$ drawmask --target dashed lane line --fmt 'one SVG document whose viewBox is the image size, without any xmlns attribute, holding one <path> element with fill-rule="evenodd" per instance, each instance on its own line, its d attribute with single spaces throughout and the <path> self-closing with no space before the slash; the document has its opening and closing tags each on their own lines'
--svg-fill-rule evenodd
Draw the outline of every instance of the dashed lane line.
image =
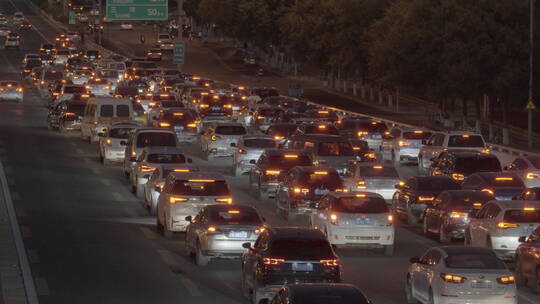
<svg viewBox="0 0 540 304">
<path fill-rule="evenodd" d="M 162 249 L 159 249 L 158 252 L 160 255 L 163 261 L 169 266 L 173 266 L 177 264 L 174 258 L 174 257 L 170 251 Z"/>
<path fill-rule="evenodd" d="M 111 186 L 112 184 L 110 180 L 104 178 L 100 178 L 100 182 L 105 186 Z"/>
<path fill-rule="evenodd" d="M 140 229 L 146 238 L 151 239 L 156 239 L 157 236 L 155 232 L 153 232 L 150 228 L 146 227 L 140 227 Z"/>
<path fill-rule="evenodd" d="M 198 287 L 197 286 L 191 279 L 187 278 L 182 278 L 181 281 L 184 286 L 189 291 L 192 296 L 197 297 L 201 296 L 202 295 Z"/>
<path fill-rule="evenodd" d="M 138 215 L 136 211 L 137 210 L 135 210 L 132 208 L 124 208 L 125 211 L 129 216 L 134 217 L 138 217 Z"/>
<path fill-rule="evenodd" d="M 115 201 L 125 201 L 125 199 L 123 195 L 118 192 L 114 192 L 110 195 L 112 195 Z"/>
<path fill-rule="evenodd" d="M 97 175 L 101 174 L 101 170 L 95 167 L 94 167 L 90 168 L 90 169 L 93 173 Z"/>
<path fill-rule="evenodd" d="M 84 154 L 84 150 L 83 150 L 79 148 L 77 148 L 76 150 L 75 148 L 75 152 L 79 153 L 80 154 Z"/>
</svg>

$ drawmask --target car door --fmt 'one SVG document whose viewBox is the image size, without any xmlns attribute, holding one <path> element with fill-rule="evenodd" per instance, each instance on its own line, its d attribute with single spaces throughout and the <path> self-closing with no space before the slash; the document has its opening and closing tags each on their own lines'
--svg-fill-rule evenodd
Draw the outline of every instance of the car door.
<svg viewBox="0 0 540 304">
<path fill-rule="evenodd" d="M 519 257 L 519 263 L 517 263 L 516 267 L 520 267 L 521 272 L 525 277 L 530 278 L 536 278 L 538 267 L 540 260 L 540 227 L 537 227 L 531 234 L 527 239 L 525 243 L 521 244 L 518 248 L 518 253 L 517 251 L 515 255 Z"/>
<path fill-rule="evenodd" d="M 412 285 L 412 291 L 415 298 L 420 299 L 424 301 L 428 299 L 429 282 L 430 280 L 428 276 L 431 272 L 431 268 L 433 267 L 433 264 L 437 257 L 437 252 L 435 249 L 430 249 L 420 258 L 420 262 L 413 264 L 410 272 Z M 440 253 L 438 255 L 440 258 Z"/>
</svg>

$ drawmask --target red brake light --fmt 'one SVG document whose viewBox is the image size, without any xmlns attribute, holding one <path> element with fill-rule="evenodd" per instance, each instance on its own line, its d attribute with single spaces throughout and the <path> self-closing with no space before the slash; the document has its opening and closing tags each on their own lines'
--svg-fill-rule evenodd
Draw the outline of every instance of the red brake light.
<svg viewBox="0 0 540 304">
<path fill-rule="evenodd" d="M 337 259 L 328 259 L 326 260 L 320 260 L 320 261 L 324 266 L 331 267 L 335 267 L 339 266 L 339 260 Z"/>
<path fill-rule="evenodd" d="M 467 278 L 456 275 L 441 273 L 441 278 L 446 282 L 457 284 L 460 284 L 465 282 L 466 279 Z"/>
<path fill-rule="evenodd" d="M 284 262 L 285 261 L 284 259 L 272 258 L 263 258 L 263 263 L 266 265 L 278 265 Z"/>
</svg>

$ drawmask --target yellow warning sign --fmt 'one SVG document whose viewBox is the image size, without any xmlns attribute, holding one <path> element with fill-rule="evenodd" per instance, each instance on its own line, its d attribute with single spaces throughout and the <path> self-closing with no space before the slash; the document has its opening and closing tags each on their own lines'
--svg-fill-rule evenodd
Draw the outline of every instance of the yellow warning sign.
<svg viewBox="0 0 540 304">
<path fill-rule="evenodd" d="M 526 106 L 526 108 L 524 109 L 529 110 L 535 110 L 536 108 L 536 107 L 532 100 L 530 100 Z"/>
</svg>

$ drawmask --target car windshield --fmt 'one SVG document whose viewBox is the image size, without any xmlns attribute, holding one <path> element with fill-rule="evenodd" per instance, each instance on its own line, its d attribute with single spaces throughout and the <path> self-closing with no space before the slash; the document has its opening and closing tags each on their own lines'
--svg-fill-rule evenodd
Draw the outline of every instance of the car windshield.
<svg viewBox="0 0 540 304">
<path fill-rule="evenodd" d="M 318 260 L 328 258 L 333 258 L 334 256 L 330 245 L 326 239 L 303 238 L 299 236 L 292 238 L 278 238 L 272 242 L 269 251 L 270 255 L 288 260 Z"/>
<path fill-rule="evenodd" d="M 215 132 L 216 134 L 225 135 L 242 135 L 246 134 L 246 131 L 244 127 L 242 126 L 218 126 L 217 128 L 216 126 Z"/>
<path fill-rule="evenodd" d="M 402 135 L 403 139 L 414 140 L 426 140 L 430 138 L 432 134 L 431 132 L 417 131 L 405 131 L 407 132 L 403 132 Z"/>
<path fill-rule="evenodd" d="M 158 153 L 154 154 L 149 154 L 147 158 L 147 162 L 154 163 L 185 163 L 186 161 L 185 156 L 182 154 L 169 154 Z"/>
<path fill-rule="evenodd" d="M 170 133 L 158 132 L 146 132 L 138 134 L 137 144 L 137 148 L 141 148 L 149 146 L 172 146 L 172 147 L 176 146 L 176 142 L 175 135 Z"/>
<path fill-rule="evenodd" d="M 498 172 L 502 171 L 500 163 L 497 157 L 485 157 L 474 156 L 470 157 L 463 157 L 457 158 L 455 166 L 455 171 L 467 175 L 477 172 Z"/>
<path fill-rule="evenodd" d="M 454 135 L 449 137 L 448 147 L 474 147 L 483 148 L 485 145 L 484 141 L 482 137 L 483 136 L 475 135 Z"/>
<path fill-rule="evenodd" d="M 109 137 L 119 139 L 127 139 L 129 135 L 129 133 L 134 129 L 132 128 L 112 128 L 109 133 Z"/>
<path fill-rule="evenodd" d="M 312 161 L 309 156 L 305 155 L 294 155 L 296 157 L 291 157 L 292 155 L 273 155 L 268 158 L 268 165 L 273 168 L 278 168 L 287 170 L 292 168 L 296 166 L 312 166 Z"/>
<path fill-rule="evenodd" d="M 462 187 L 458 183 L 451 179 L 429 178 L 425 178 L 423 179 L 419 179 L 418 182 L 418 189 L 421 191 L 435 191 L 454 190 L 458 190 Z"/>
<path fill-rule="evenodd" d="M 222 196 L 229 195 L 229 190 L 225 181 L 221 181 L 183 180 L 177 180 L 174 185 L 172 190 L 172 194 L 178 195 L 201 196 Z"/>
<path fill-rule="evenodd" d="M 540 157 L 536 156 L 531 156 L 527 157 L 527 158 L 536 169 L 540 169 Z"/>
<path fill-rule="evenodd" d="M 467 269 L 506 269 L 505 263 L 494 255 L 496 254 L 491 254 L 469 253 L 465 252 L 463 253 L 455 253 L 449 256 L 445 260 L 446 265 L 448 268 Z"/>
<path fill-rule="evenodd" d="M 337 172 L 333 171 L 315 171 L 313 172 L 304 172 L 298 177 L 296 182 L 303 187 L 306 187 L 311 189 L 322 188 L 335 190 L 343 186 L 342 181 Z"/>
<path fill-rule="evenodd" d="M 503 221 L 511 223 L 540 223 L 540 209 L 530 208 L 526 208 L 522 209 L 507 210 L 504 215 Z"/>
<path fill-rule="evenodd" d="M 324 125 L 320 124 L 322 125 L 309 125 L 305 127 L 305 134 L 320 134 L 335 135 L 339 135 L 339 131 L 337 128 L 332 125 Z"/>
<path fill-rule="evenodd" d="M 267 139 L 262 138 L 258 139 L 244 139 L 244 147 L 255 148 L 263 149 L 268 148 L 273 148 L 277 145 L 276 144 L 273 139 Z"/>
<path fill-rule="evenodd" d="M 394 178 L 398 179 L 399 175 L 395 167 L 391 166 L 373 165 L 374 166 L 369 165 L 371 166 L 364 166 L 360 167 L 360 176 L 364 177 L 379 178 Z"/>
<path fill-rule="evenodd" d="M 318 155 L 321 156 L 353 156 L 354 152 L 350 143 L 346 142 L 321 142 L 319 145 L 318 151 Z"/>
<path fill-rule="evenodd" d="M 370 214 L 385 213 L 389 213 L 389 209 L 384 199 L 377 197 L 343 197 L 336 200 L 331 206 L 331 210 L 335 212 L 346 213 L 359 213 Z"/>
<path fill-rule="evenodd" d="M 262 223 L 260 218 L 258 214 L 255 210 L 244 208 L 237 208 L 239 209 L 219 210 L 215 210 L 211 213 L 210 217 L 210 221 L 212 224 L 223 225 L 261 225 Z"/>
</svg>

